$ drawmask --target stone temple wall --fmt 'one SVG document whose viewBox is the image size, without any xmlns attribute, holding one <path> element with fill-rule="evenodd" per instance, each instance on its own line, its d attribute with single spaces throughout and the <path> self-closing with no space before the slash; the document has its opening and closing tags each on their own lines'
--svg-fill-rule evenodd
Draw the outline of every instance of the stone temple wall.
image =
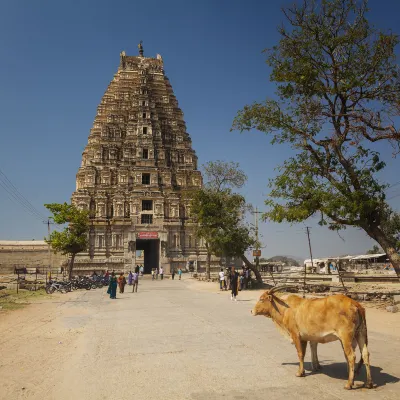
<svg viewBox="0 0 400 400">
<path fill-rule="evenodd" d="M 29 268 L 40 267 L 48 267 L 49 263 L 48 245 L 43 241 L 0 241 L 0 274 L 9 274 L 13 273 L 15 267 L 20 268 L 25 267 Z M 60 268 L 62 264 L 67 261 L 67 257 L 58 253 L 54 254 L 52 251 L 51 257 L 52 268 Z"/>
</svg>

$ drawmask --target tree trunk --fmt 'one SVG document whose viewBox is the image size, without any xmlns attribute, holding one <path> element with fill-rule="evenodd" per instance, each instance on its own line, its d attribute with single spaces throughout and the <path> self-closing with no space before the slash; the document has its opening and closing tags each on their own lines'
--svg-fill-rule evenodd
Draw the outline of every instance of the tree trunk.
<svg viewBox="0 0 400 400">
<path fill-rule="evenodd" d="M 69 265 L 69 270 L 68 272 L 69 280 L 73 279 L 72 278 L 72 274 L 74 262 L 76 254 L 74 252 L 71 257 L 71 259 Z"/>
<path fill-rule="evenodd" d="M 400 256 L 390 239 L 388 239 L 384 232 L 378 227 L 369 229 L 369 230 L 365 229 L 370 236 L 377 241 L 384 251 L 388 257 L 396 273 L 398 278 L 400 279 Z"/>
<path fill-rule="evenodd" d="M 207 256 L 206 271 L 206 275 L 207 279 L 210 279 L 211 260 L 211 252 L 210 252 L 208 244 L 206 242 Z"/>
<path fill-rule="evenodd" d="M 250 262 L 246 257 L 245 255 L 242 255 L 241 258 L 247 267 L 255 274 L 257 282 L 261 284 L 263 284 L 263 281 L 260 273 L 258 269 L 252 264 Z"/>
</svg>

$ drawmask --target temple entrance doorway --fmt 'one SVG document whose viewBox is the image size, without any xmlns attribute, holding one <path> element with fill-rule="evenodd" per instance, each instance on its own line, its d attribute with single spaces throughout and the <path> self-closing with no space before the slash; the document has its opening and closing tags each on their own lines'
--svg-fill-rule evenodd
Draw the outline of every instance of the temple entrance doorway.
<svg viewBox="0 0 400 400">
<path fill-rule="evenodd" d="M 150 274 L 153 268 L 159 268 L 159 249 L 160 243 L 159 239 L 136 239 L 136 250 L 143 250 L 144 254 L 144 274 Z"/>
</svg>

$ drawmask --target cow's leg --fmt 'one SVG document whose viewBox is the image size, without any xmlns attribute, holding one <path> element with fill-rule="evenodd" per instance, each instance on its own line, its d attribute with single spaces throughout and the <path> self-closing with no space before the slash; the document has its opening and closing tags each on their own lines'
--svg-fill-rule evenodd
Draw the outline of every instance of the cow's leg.
<svg viewBox="0 0 400 400">
<path fill-rule="evenodd" d="M 319 370 L 322 368 L 319 362 L 317 352 L 317 346 L 318 344 L 319 343 L 310 341 L 311 355 L 312 369 L 314 372 Z"/>
<path fill-rule="evenodd" d="M 297 377 L 303 377 L 305 376 L 304 363 L 304 359 L 306 351 L 307 345 L 307 341 L 303 341 L 298 337 L 293 336 L 292 338 L 296 348 L 298 354 L 299 360 L 299 369 L 297 373 L 296 374 Z"/>
<path fill-rule="evenodd" d="M 345 337 L 341 338 L 341 340 L 346 358 L 348 363 L 348 381 L 346 385 L 345 384 L 345 389 L 346 389 L 350 390 L 352 387 L 354 383 L 354 379 L 355 359 L 355 353 L 353 347 L 353 337 L 346 335 Z"/>
<path fill-rule="evenodd" d="M 366 367 L 367 380 L 365 386 L 368 388 L 373 388 L 373 384 L 370 367 L 369 356 L 369 352 L 367 346 L 367 341 L 366 332 L 362 331 L 364 332 L 358 332 L 356 338 L 361 354 L 362 359 L 360 360 L 359 365 L 357 368 L 358 371 L 361 366 L 362 366 L 362 361 L 363 361 Z"/>
</svg>

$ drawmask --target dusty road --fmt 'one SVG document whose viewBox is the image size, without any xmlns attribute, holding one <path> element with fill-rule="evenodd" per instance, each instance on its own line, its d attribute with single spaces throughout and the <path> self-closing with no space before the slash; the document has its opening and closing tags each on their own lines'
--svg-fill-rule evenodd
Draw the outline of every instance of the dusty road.
<svg viewBox="0 0 400 400">
<path fill-rule="evenodd" d="M 324 368 L 320 374 L 307 373 L 306 378 L 296 378 L 297 356 L 294 347 L 280 335 L 270 321 L 262 317 L 252 317 L 250 312 L 255 296 L 252 292 L 243 293 L 237 303 L 231 302 L 227 294 L 203 290 L 188 281 L 152 281 L 145 279 L 140 282 L 139 293 L 126 292 L 116 300 L 109 300 L 105 290 L 81 291 L 58 296 L 51 300 L 0 317 L 0 399 L 55 399 L 59 400 L 140 399 L 192 399 L 197 400 L 228 399 L 254 400 L 263 399 L 400 399 L 400 338 L 369 322 L 369 336 L 373 378 L 379 386 L 371 391 L 361 388 L 348 392 L 343 389 L 347 372 L 340 343 L 336 342 L 319 347 L 320 360 Z M 392 314 L 392 327 L 397 326 L 399 314 Z M 305 368 L 311 368 L 308 361 Z"/>
</svg>

